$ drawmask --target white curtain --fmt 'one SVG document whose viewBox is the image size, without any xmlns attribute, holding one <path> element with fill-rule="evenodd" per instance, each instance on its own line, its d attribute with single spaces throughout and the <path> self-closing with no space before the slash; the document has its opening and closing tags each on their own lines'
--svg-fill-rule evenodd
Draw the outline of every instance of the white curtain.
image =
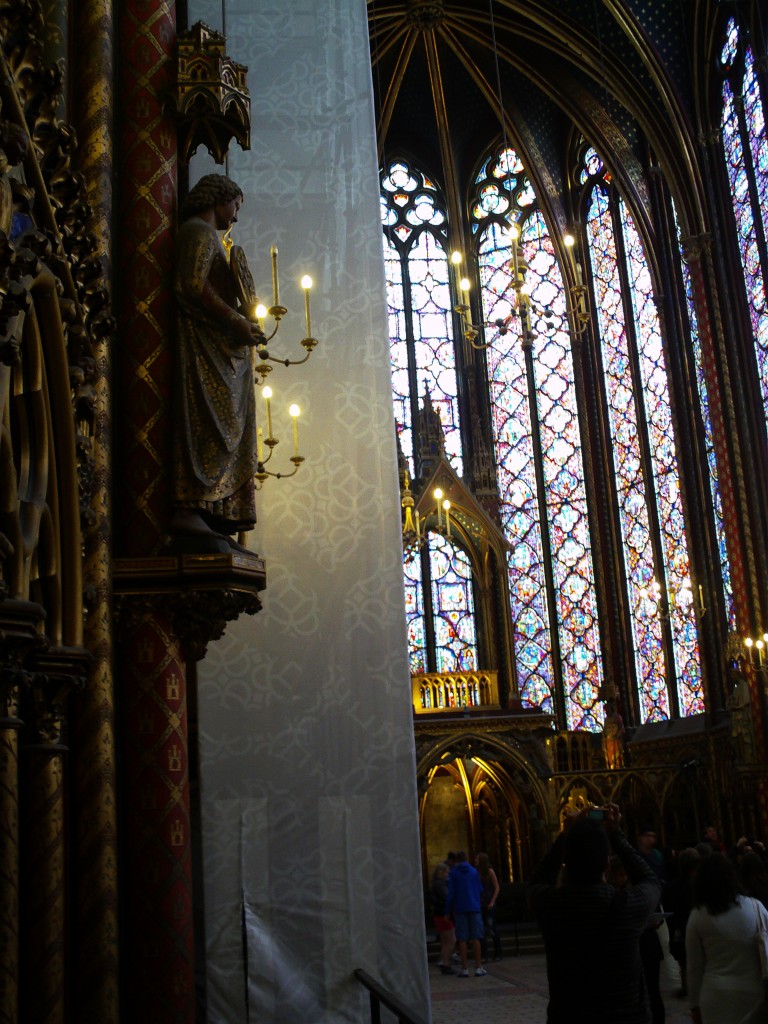
<svg viewBox="0 0 768 1024">
<path fill-rule="evenodd" d="M 290 309 L 270 350 L 277 356 L 300 357 L 305 324 L 300 275 L 312 274 L 312 332 L 321 343 L 304 367 L 278 368 L 271 374 L 276 469 L 291 470 L 292 438 L 287 406 L 295 400 L 301 407 L 300 450 L 307 460 L 292 480 L 269 480 L 257 497 L 259 522 L 249 542 L 268 562 L 262 612 L 231 624 L 199 667 L 208 1002 L 210 1023 L 313 1024 L 366 1020 L 368 999 L 351 972 L 364 967 L 420 1014 L 429 1016 L 409 673 L 406 650 L 397 481 L 372 97 L 365 0 L 229 0 L 225 3 L 190 1 L 190 19 L 227 32 L 227 54 L 248 66 L 252 109 L 252 150 L 232 146 L 226 167 L 216 168 L 208 156 L 195 157 L 191 178 L 220 169 L 240 183 L 246 198 L 232 236 L 246 251 L 260 297 L 271 303 L 270 245 L 278 246 L 282 303 Z"/>
</svg>

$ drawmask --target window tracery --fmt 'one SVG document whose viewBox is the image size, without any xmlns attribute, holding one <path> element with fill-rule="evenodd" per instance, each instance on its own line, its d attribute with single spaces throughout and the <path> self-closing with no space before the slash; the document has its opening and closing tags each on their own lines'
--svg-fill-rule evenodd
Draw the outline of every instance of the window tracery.
<svg viewBox="0 0 768 1024">
<path fill-rule="evenodd" d="M 503 147 L 483 163 L 475 181 L 475 197 L 470 205 L 477 241 L 484 322 L 491 326 L 487 363 L 503 529 L 512 543 L 508 564 L 519 690 L 524 704 L 554 711 L 554 686 L 562 688 L 567 728 L 599 729 L 603 713 L 598 701 L 600 682 L 600 647 L 581 438 L 564 284 L 552 240 L 521 160 L 512 149 Z M 509 220 L 520 228 L 520 249 L 527 266 L 526 287 L 532 301 L 534 337 L 533 381 L 529 380 L 525 353 L 518 330 L 506 328 L 515 300 Z M 553 621 L 559 660 L 552 659 Z M 543 493 L 537 481 L 536 461 L 542 468 Z"/>
<path fill-rule="evenodd" d="M 699 653 L 673 421 L 661 329 L 642 241 L 625 203 L 598 174 L 591 188 L 586 225 L 609 422 L 615 486 L 631 621 L 641 721 L 660 721 L 672 716 L 677 707 L 681 715 L 690 715 L 704 710 Z M 669 628 L 674 665 L 669 665 L 665 657 L 665 622 Z"/>
</svg>

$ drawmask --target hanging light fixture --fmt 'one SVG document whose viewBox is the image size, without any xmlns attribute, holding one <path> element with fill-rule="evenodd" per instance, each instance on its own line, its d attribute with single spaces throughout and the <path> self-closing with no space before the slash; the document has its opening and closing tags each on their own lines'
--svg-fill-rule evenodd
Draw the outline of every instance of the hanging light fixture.
<svg viewBox="0 0 768 1024">
<path fill-rule="evenodd" d="M 280 439 L 274 435 L 272 420 L 272 388 L 264 384 L 274 365 L 294 366 L 305 364 L 319 341 L 312 336 L 310 296 L 313 281 L 309 275 L 303 276 L 300 283 L 304 294 L 305 335 L 299 342 L 306 352 L 302 359 L 274 358 L 266 346 L 277 334 L 283 319 L 289 310 L 280 303 L 280 292 L 277 246 L 271 246 L 270 253 L 272 284 L 272 303 L 268 308 L 257 297 L 253 280 L 244 251 L 240 246 L 232 244 L 229 238 L 225 236 L 224 243 L 229 250 L 229 257 L 243 314 L 260 328 L 265 340 L 260 346 L 250 349 L 257 402 L 260 390 L 264 401 L 267 435 L 260 426 L 257 431 L 257 454 L 258 464 L 255 478 L 257 489 L 270 477 L 281 479 L 294 476 L 305 459 L 299 452 L 298 423 L 301 408 L 296 404 L 291 404 L 288 411 L 292 422 L 293 453 L 290 459 L 294 469 L 287 472 L 276 472 L 266 468 Z M 267 316 L 272 320 L 271 330 L 267 333 L 265 323 Z"/>
<path fill-rule="evenodd" d="M 591 319 L 591 313 L 587 300 L 587 287 L 584 283 L 582 265 L 575 257 L 576 240 L 573 234 L 567 233 L 563 239 L 568 256 L 572 271 L 574 282 L 568 289 L 570 302 L 571 325 L 573 334 L 579 337 L 584 333 Z"/>
</svg>

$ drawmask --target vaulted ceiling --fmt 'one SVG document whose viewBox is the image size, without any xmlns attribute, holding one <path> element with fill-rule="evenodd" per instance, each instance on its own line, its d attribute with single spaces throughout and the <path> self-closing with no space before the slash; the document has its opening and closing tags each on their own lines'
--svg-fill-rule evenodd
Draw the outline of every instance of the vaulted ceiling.
<svg viewBox="0 0 768 1024">
<path fill-rule="evenodd" d="M 696 127 L 707 99 L 696 92 L 698 72 L 689 59 L 692 39 L 702 36 L 710 53 L 716 44 L 716 29 L 728 5 L 706 0 L 369 0 L 368 6 L 380 152 L 384 160 L 396 155 L 412 156 L 443 185 L 466 183 L 482 151 L 501 138 L 516 148 L 548 194 L 566 196 L 570 169 L 565 164 L 569 138 L 577 132 L 598 148 L 610 171 L 621 178 L 627 191 L 642 191 L 641 180 L 651 154 L 672 181 L 694 178 Z"/>
</svg>

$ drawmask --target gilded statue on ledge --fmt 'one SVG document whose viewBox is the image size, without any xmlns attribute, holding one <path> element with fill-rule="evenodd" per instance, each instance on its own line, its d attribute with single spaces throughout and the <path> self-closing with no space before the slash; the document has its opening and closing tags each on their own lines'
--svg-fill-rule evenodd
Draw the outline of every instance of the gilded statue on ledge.
<svg viewBox="0 0 768 1024">
<path fill-rule="evenodd" d="M 624 768 L 624 743 L 625 727 L 614 700 L 608 699 L 605 704 L 605 718 L 602 733 L 602 744 L 606 767 L 610 769 Z"/>
<path fill-rule="evenodd" d="M 254 476 L 257 470 L 256 412 L 251 348 L 264 343 L 264 335 L 238 304 L 238 282 L 221 239 L 235 222 L 244 196 L 238 185 L 222 174 L 208 174 L 193 187 L 183 204 L 176 248 L 177 349 L 176 353 L 173 514 L 169 528 L 174 536 L 194 537 L 212 550 L 243 549 L 236 539 L 238 533 L 252 529 L 256 521 Z"/>
</svg>

